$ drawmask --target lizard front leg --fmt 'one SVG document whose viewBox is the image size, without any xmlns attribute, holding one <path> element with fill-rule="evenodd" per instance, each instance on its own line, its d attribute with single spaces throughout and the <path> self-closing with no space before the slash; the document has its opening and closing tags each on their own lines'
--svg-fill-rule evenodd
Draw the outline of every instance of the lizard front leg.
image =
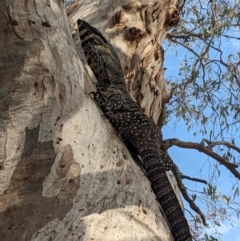
<svg viewBox="0 0 240 241">
<path fill-rule="evenodd" d="M 104 112 L 111 110 L 112 111 L 116 111 L 121 110 L 124 106 L 124 102 L 125 102 L 123 98 L 120 94 L 115 94 L 115 89 L 114 91 L 112 90 L 100 88 L 99 89 L 98 87 L 96 92 L 92 93 L 94 97 L 94 100 Z"/>
</svg>

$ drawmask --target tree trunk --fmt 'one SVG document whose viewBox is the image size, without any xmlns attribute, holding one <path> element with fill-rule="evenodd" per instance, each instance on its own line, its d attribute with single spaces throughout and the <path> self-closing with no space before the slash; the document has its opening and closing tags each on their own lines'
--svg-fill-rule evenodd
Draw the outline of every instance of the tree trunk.
<svg viewBox="0 0 240 241">
<path fill-rule="evenodd" d="M 88 94 L 93 88 L 91 82 L 94 78 L 78 56 L 81 50 L 78 34 L 75 34 L 76 48 L 72 38 L 65 9 L 61 0 L 29 1 L 2 0 L 0 4 L 1 13 L 0 46 L 0 162 L 0 240 L 100 240 L 170 240 L 170 232 L 146 177 L 132 159 L 127 149 L 115 134 L 112 128 Z M 172 25 L 171 18 L 175 4 L 171 1 L 147 2 L 107 1 L 81 1 L 74 4 L 68 10 L 70 25 L 73 32 L 79 17 L 94 25 L 108 37 L 117 50 L 124 70 L 126 81 L 132 96 L 158 124 L 162 124 L 162 109 L 169 96 L 163 76 L 162 62 L 163 52 L 160 45 L 164 39 L 168 27 Z"/>
</svg>

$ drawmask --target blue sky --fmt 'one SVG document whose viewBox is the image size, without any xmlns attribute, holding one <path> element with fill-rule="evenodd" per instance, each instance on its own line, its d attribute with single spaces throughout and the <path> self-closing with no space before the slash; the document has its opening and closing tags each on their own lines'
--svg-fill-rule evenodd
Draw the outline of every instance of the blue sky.
<svg viewBox="0 0 240 241">
<path fill-rule="evenodd" d="M 176 162 L 182 172 L 186 175 L 206 179 L 207 181 L 209 174 L 210 164 L 214 164 L 217 162 L 196 150 L 191 150 L 181 149 L 177 147 L 173 147 L 169 149 L 169 153 L 174 161 Z M 164 139 L 171 138 L 177 138 L 184 141 L 190 141 L 199 143 L 203 137 L 209 139 L 209 136 L 193 135 L 194 130 L 187 131 L 187 127 L 183 121 L 176 122 L 174 118 L 164 126 L 162 130 Z M 182 48 L 177 48 L 172 51 L 165 46 L 165 58 L 164 65 L 167 69 L 165 73 L 165 78 L 168 80 L 174 76 L 177 77 L 181 62 L 187 51 Z M 219 240 L 226 241 L 230 240 L 233 241 L 240 241 L 240 222 L 234 212 L 232 214 L 232 222 L 224 221 L 226 222 L 221 222 L 221 227 L 218 227 L 219 232 L 223 234 Z M 218 191 L 222 193 L 229 194 L 233 184 L 237 179 L 230 177 L 229 172 L 227 169 L 221 166 L 220 168 L 220 175 L 218 187 Z M 240 50 L 240 44 L 236 41 L 229 42 L 224 44 L 224 49 L 228 51 L 233 51 Z M 202 191 L 204 185 L 186 180 L 183 182 L 192 190 L 197 190 Z M 235 136 L 235 141 L 237 146 L 240 146 L 240 133 L 238 132 Z M 206 209 L 202 204 L 198 202 L 197 203 L 205 214 Z M 214 233 L 214 229 L 210 227 L 207 231 L 208 235 Z M 240 203 L 240 199 L 239 197 L 234 200 Z M 226 136 L 226 140 L 228 140 L 230 136 Z M 234 152 L 238 157 L 238 152 Z M 177 57 L 176 55 L 176 51 L 178 51 Z"/>
</svg>

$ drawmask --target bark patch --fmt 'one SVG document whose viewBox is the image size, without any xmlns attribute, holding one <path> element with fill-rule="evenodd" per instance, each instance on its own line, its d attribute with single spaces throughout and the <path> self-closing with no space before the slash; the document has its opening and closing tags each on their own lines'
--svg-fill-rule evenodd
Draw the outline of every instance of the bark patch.
<svg viewBox="0 0 240 241">
<path fill-rule="evenodd" d="M 65 177 L 66 175 L 69 171 L 71 166 L 75 161 L 73 159 L 73 153 L 72 149 L 70 145 L 66 145 L 64 148 L 62 156 L 59 162 L 58 166 L 56 170 L 57 175 L 61 178 Z"/>
<path fill-rule="evenodd" d="M 67 177 L 63 182 L 64 190 L 54 197 L 43 197 L 42 192 L 44 179 L 48 175 L 55 160 L 56 155 L 54 149 L 52 141 L 38 143 L 39 130 L 39 126 L 34 129 L 26 129 L 26 139 L 22 156 L 13 174 L 9 187 L 0 198 L 0 225 L 1 229 L 0 234 L 2 240 L 9 241 L 21 240 L 23 236 L 28 239 L 39 229 L 49 222 L 57 218 L 63 219 L 72 207 L 73 203 L 72 201 L 76 194 L 79 187 L 79 176 L 72 178 L 70 183 Z"/>
</svg>

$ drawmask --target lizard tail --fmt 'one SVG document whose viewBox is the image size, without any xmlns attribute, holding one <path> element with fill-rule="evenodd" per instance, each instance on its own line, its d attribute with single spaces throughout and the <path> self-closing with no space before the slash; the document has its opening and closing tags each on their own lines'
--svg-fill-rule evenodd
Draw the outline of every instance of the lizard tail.
<svg viewBox="0 0 240 241">
<path fill-rule="evenodd" d="M 151 186 L 156 196 L 169 223 L 176 241 L 192 241 L 192 237 L 189 230 L 189 226 L 175 193 L 172 188 L 171 184 L 168 178 L 164 167 L 161 163 L 156 157 L 156 155 L 149 153 L 146 156 L 146 153 L 139 154 L 143 157 L 143 164 L 146 171 L 149 179 L 151 183 Z"/>
</svg>

